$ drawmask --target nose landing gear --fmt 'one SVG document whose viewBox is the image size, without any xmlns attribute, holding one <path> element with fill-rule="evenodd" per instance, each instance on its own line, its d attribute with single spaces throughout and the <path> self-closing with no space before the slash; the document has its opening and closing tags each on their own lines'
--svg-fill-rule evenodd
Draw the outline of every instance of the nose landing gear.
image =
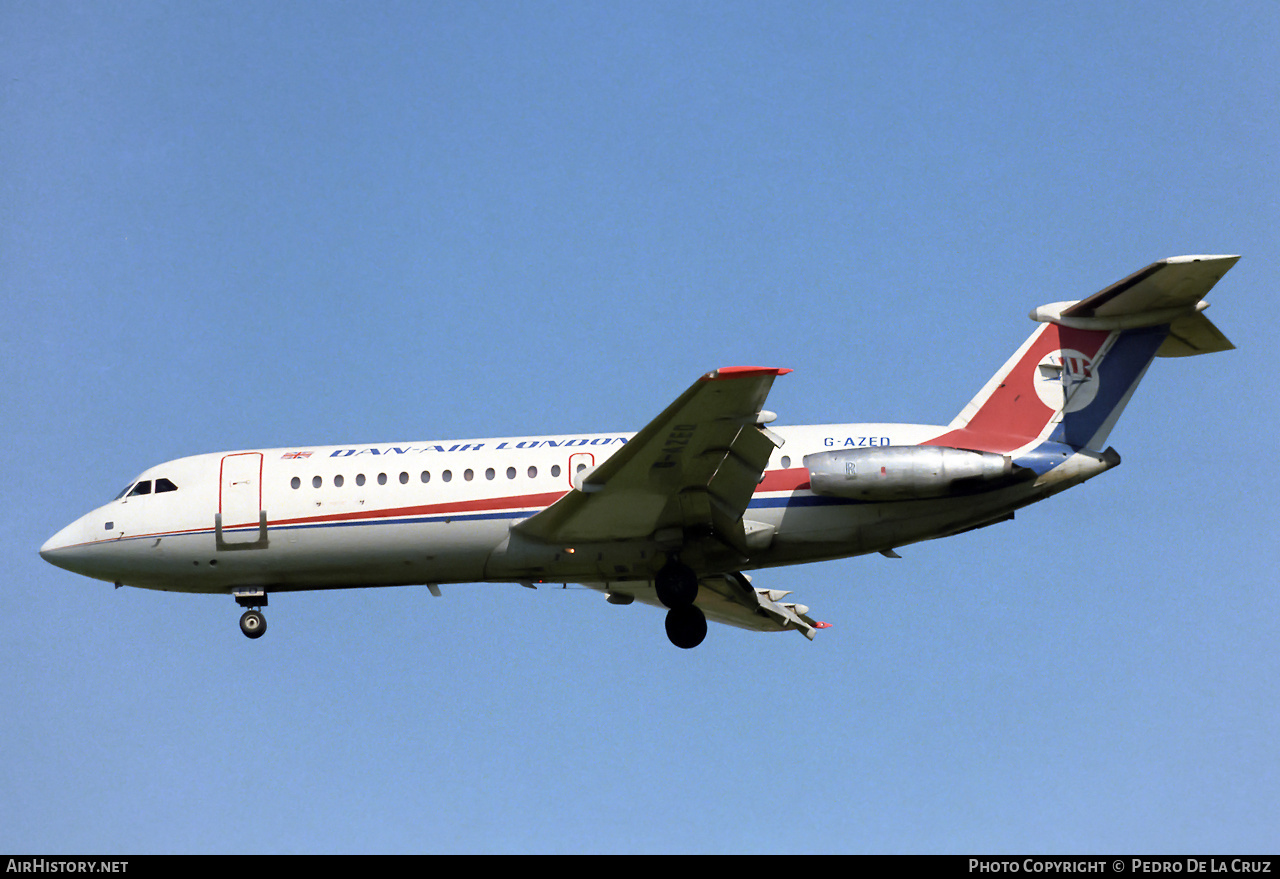
<svg viewBox="0 0 1280 879">
<path fill-rule="evenodd" d="M 258 610 L 251 609 L 245 612 L 240 619 L 240 626 L 241 630 L 245 636 L 251 639 L 255 639 L 260 637 L 265 633 L 267 626 L 264 615 Z"/>
<path fill-rule="evenodd" d="M 268 602 L 266 591 L 239 591 L 232 594 L 238 605 L 249 609 L 240 617 L 240 629 L 245 636 L 251 639 L 260 638 L 265 632 L 267 628 L 265 617 L 258 608 L 267 606 Z"/>
</svg>

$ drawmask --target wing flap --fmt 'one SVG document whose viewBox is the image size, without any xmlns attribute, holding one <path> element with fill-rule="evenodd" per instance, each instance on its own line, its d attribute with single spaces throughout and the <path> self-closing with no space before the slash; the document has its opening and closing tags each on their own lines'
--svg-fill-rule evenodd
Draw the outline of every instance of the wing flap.
<svg viewBox="0 0 1280 879">
<path fill-rule="evenodd" d="M 798 631 L 810 640 L 814 640 L 817 630 L 830 628 L 830 624 L 812 619 L 807 606 L 782 600 L 791 593 L 781 590 L 772 590 L 753 587 L 749 576 L 739 571 L 700 577 L 697 605 L 708 621 L 759 632 Z M 657 599 L 652 583 L 624 583 L 612 584 L 584 583 L 590 588 L 604 590 L 610 603 L 626 605 L 636 601 L 662 609 L 662 603 Z"/>
<path fill-rule="evenodd" d="M 748 577 L 739 572 L 701 579 L 698 605 L 709 620 L 741 628 L 759 631 L 798 631 L 812 642 L 818 629 L 829 628 L 829 624 L 816 621 L 810 617 L 806 606 L 779 600 L 789 593 L 756 588 L 752 586 Z"/>
</svg>

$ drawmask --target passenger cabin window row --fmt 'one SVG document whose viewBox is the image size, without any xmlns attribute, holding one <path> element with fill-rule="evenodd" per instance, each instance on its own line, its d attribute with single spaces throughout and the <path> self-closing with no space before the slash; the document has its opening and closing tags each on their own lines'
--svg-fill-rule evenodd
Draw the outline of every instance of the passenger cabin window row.
<svg viewBox="0 0 1280 879">
<path fill-rule="evenodd" d="M 450 470 L 439 471 L 439 479 L 447 483 L 452 481 L 454 473 Z M 337 488 L 345 486 L 345 476 L 336 474 L 332 479 L 332 485 Z M 475 470 L 468 468 L 461 473 L 464 481 L 473 481 L 476 477 Z M 507 467 L 504 475 L 509 480 L 515 480 L 518 474 L 517 467 Z M 483 474 L 485 479 L 491 481 L 497 478 L 497 471 L 493 468 L 487 468 Z M 557 478 L 563 473 L 560 465 L 552 465 L 549 470 L 550 477 Z M 321 475 L 314 475 L 311 480 L 312 487 L 321 488 L 325 482 Z M 424 484 L 431 482 L 432 472 L 424 470 L 419 475 L 420 482 Z M 409 472 L 401 472 L 398 477 L 400 485 L 407 484 L 412 480 Z M 526 472 L 529 479 L 537 478 L 539 472 L 537 466 L 529 466 Z M 299 489 L 302 485 L 302 477 L 294 476 L 289 483 L 293 489 Z M 357 473 L 355 480 L 356 486 L 364 486 L 366 482 L 366 475 Z M 379 485 L 386 485 L 388 481 L 387 473 L 379 473 L 376 478 Z M 577 468 L 578 472 L 585 469 L 586 465 L 580 464 Z"/>
</svg>

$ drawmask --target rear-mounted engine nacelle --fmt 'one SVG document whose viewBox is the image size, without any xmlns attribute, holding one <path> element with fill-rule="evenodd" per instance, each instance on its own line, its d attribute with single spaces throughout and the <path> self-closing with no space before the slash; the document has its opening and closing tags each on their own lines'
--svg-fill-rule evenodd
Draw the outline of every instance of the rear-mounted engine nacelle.
<svg viewBox="0 0 1280 879">
<path fill-rule="evenodd" d="M 1012 478 L 1014 470 L 1011 458 L 1000 454 L 930 446 L 904 446 L 852 449 L 812 454 L 804 457 L 803 462 L 809 472 L 811 490 L 819 495 L 866 500 L 897 500 L 935 498 L 972 493 L 997 488 Z"/>
</svg>

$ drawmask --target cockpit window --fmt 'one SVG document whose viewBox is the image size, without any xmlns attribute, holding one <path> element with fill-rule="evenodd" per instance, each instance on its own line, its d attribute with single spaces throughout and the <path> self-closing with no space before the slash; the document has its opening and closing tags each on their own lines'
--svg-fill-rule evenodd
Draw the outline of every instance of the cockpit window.
<svg viewBox="0 0 1280 879">
<path fill-rule="evenodd" d="M 143 480 L 127 487 L 116 496 L 115 500 L 127 497 L 132 497 L 146 495 L 153 493 L 153 484 L 151 480 Z M 154 493 L 172 492 L 179 489 L 171 480 L 162 477 L 154 480 Z"/>
<path fill-rule="evenodd" d="M 130 483 L 123 489 L 117 494 L 113 500 L 118 500 L 124 497 L 130 490 L 133 486 L 133 483 Z"/>
</svg>

